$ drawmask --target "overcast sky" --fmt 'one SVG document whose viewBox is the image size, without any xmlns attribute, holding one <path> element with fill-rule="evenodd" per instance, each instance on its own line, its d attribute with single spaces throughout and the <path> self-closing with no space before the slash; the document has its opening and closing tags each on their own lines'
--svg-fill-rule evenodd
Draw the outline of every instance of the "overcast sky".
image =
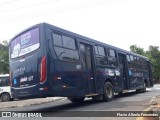
<svg viewBox="0 0 160 120">
<path fill-rule="evenodd" d="M 74 32 L 97 40 L 127 50 L 129 50 L 130 45 L 136 44 L 141 47 L 147 50 L 149 45 L 160 46 L 160 0 L 0 0 L 0 42 L 4 40 L 9 40 L 17 34 L 23 30 L 35 24 L 42 22 L 46 22 L 54 25 Z"/>
</svg>

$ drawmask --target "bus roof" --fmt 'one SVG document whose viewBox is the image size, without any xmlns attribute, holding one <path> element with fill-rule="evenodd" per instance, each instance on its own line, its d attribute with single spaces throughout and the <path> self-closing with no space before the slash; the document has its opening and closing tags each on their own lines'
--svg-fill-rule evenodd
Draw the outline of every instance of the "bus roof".
<svg viewBox="0 0 160 120">
<path fill-rule="evenodd" d="M 124 50 L 120 48 L 107 44 L 93 39 L 83 36 L 73 32 L 63 29 L 47 23 L 43 22 L 44 23 L 40 23 L 32 26 L 24 30 L 15 36 L 10 40 L 9 44 L 10 46 L 11 41 L 18 36 L 23 33 L 30 29 L 34 28 L 33 27 L 43 26 L 46 27 L 44 26 L 51 28 L 51 29 L 66 33 L 72 36 L 85 40 L 96 44 L 99 45 L 112 48 L 118 50 L 120 52 L 124 52 L 122 53 L 134 55 L 145 59 L 145 60 L 149 61 L 149 59 L 147 57 L 140 55 L 136 53 L 131 52 L 126 50 Z"/>
<path fill-rule="evenodd" d="M 136 53 L 131 52 L 126 50 L 124 50 L 120 48 L 107 44 L 93 39 L 80 35 L 76 33 L 72 32 L 69 31 L 55 26 L 47 23 L 42 23 L 40 24 L 44 24 L 48 26 L 53 28 L 53 29 L 62 31 L 63 33 L 63 30 L 66 34 L 66 32 L 72 35 L 82 39 L 86 40 L 90 42 L 95 43 L 99 45 L 110 47 L 117 50 L 121 52 L 123 52 L 127 54 L 127 53 L 130 54 L 140 57 L 145 58 L 143 59 L 149 60 L 147 57 L 140 55 Z"/>
</svg>

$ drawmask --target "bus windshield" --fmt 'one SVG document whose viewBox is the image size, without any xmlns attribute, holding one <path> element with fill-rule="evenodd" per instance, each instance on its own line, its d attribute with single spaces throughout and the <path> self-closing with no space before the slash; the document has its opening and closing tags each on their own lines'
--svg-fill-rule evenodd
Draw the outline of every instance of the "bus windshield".
<svg viewBox="0 0 160 120">
<path fill-rule="evenodd" d="M 11 45 L 10 45 L 11 47 L 10 48 L 11 58 L 16 58 L 27 54 L 39 48 L 40 45 L 39 40 L 39 28 L 34 28 L 36 29 L 33 29 L 17 37 L 11 41 Z"/>
</svg>

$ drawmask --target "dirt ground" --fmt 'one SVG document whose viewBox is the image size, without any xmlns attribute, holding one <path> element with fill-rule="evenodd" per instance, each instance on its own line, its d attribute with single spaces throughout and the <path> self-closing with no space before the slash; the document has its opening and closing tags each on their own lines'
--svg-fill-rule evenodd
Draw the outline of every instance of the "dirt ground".
<svg viewBox="0 0 160 120">
<path fill-rule="evenodd" d="M 146 111 L 146 113 L 151 114 L 155 113 L 156 115 L 156 113 L 159 114 L 159 116 L 157 117 L 139 117 L 135 120 L 160 120 L 160 100 L 160 96 L 156 96 L 158 97 L 152 99 L 150 102 L 150 104 L 151 104 L 149 108 L 148 108 L 143 111 Z"/>
</svg>

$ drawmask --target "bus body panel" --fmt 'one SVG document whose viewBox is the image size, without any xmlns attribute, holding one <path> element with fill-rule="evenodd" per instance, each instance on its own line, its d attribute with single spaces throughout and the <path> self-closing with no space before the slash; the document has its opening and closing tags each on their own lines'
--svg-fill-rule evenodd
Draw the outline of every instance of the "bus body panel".
<svg viewBox="0 0 160 120">
<path fill-rule="evenodd" d="M 10 95 L 11 93 L 10 86 L 6 86 L 8 87 L 5 86 L 4 87 L 0 87 L 0 95 L 4 93 L 5 92 L 9 93 Z"/>
<path fill-rule="evenodd" d="M 50 61 L 51 65 L 50 63 L 50 69 L 51 69 L 55 70 L 51 73 L 50 74 L 51 81 L 53 81 L 52 83 L 53 95 L 68 96 L 75 96 L 84 95 L 84 82 L 82 73 L 82 69 L 77 69 L 77 65 L 78 66 L 81 64 L 79 63 L 71 63 L 61 62 L 58 60 L 52 60 L 54 61 L 53 65 Z"/>
<path fill-rule="evenodd" d="M 108 67 L 110 66 L 106 67 L 98 66 L 96 67 L 97 79 L 96 77 L 97 81 L 97 88 L 100 94 L 101 93 L 102 95 L 103 91 L 103 88 L 104 84 L 107 80 L 111 82 L 114 86 L 114 88 L 115 92 L 119 92 L 123 91 L 123 82 L 122 84 L 123 79 L 120 75 L 119 72 L 120 74 L 120 69 L 117 67 Z"/>
<path fill-rule="evenodd" d="M 33 97 L 41 95 L 42 96 L 46 96 L 44 95 L 49 94 L 49 92 L 48 90 L 50 89 L 49 84 L 47 81 L 45 83 L 41 84 L 40 83 L 40 76 L 41 78 L 40 71 L 41 68 L 40 68 L 42 57 L 37 55 L 39 53 L 34 53 L 34 54 L 30 56 L 27 58 L 22 58 L 26 60 L 22 62 L 19 62 L 19 60 L 12 63 L 11 63 L 10 67 L 13 68 L 9 70 L 12 72 L 12 94 L 17 98 L 25 97 L 28 96 Z M 43 88 L 47 88 L 46 92 L 44 92 Z"/>
<path fill-rule="evenodd" d="M 49 65 L 48 68 L 48 74 L 50 75 L 48 78 L 48 80 L 52 82 L 50 82 L 52 87 L 51 88 L 53 92 L 52 91 L 53 96 L 65 96 L 63 97 L 70 96 L 84 96 L 84 82 L 82 70 L 82 66 L 80 60 L 76 62 L 70 62 L 59 60 L 59 59 L 56 52 L 55 48 L 53 46 L 53 39 L 52 35 L 53 33 L 57 33 L 57 30 L 55 28 L 48 26 L 46 26 L 46 40 L 48 40 L 47 46 L 48 60 Z M 67 35 L 67 33 L 60 31 L 58 33 L 61 35 Z M 72 52 L 70 51 L 66 54 L 72 54 Z"/>
</svg>

